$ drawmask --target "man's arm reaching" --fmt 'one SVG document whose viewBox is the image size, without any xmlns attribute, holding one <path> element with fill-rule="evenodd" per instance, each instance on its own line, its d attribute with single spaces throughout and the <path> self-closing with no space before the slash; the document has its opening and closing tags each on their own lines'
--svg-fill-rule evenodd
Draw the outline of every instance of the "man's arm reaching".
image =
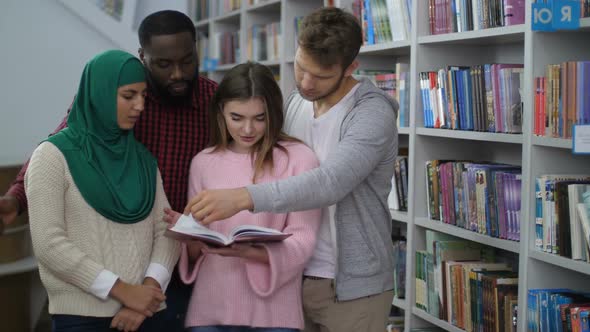
<svg viewBox="0 0 590 332">
<path fill-rule="evenodd" d="M 330 205 L 336 203 L 349 193 L 370 174 L 389 152 L 397 150 L 397 142 L 396 113 L 381 99 L 362 104 L 362 108 L 350 122 L 346 132 L 339 143 L 319 167 L 296 176 L 274 182 L 252 185 L 242 188 L 202 191 L 192 198 L 185 209 L 185 213 L 192 213 L 195 218 L 205 224 L 218 220 L 227 218 L 242 210 L 264 211 L 278 213 L 306 210 Z"/>
</svg>

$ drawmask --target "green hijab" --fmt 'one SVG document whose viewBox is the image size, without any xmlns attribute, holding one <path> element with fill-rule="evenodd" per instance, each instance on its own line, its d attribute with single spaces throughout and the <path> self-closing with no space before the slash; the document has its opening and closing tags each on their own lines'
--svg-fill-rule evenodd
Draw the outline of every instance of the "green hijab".
<svg viewBox="0 0 590 332">
<path fill-rule="evenodd" d="M 68 118 L 68 127 L 46 140 L 57 146 L 64 155 L 74 181 L 86 202 L 105 218 L 115 222 L 127 224 L 135 223 L 145 219 L 150 213 L 154 203 L 156 187 L 157 163 L 152 154 L 140 143 L 135 138 L 132 131 L 120 129 L 117 120 L 117 90 L 120 86 L 145 81 L 145 71 L 140 61 L 132 55 L 122 51 L 112 50 L 97 55 L 86 64 L 80 82 L 79 88 Z"/>
</svg>

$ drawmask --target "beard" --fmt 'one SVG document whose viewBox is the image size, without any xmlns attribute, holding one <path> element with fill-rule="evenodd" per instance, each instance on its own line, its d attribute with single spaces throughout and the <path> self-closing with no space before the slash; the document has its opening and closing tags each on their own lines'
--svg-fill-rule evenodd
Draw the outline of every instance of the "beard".
<svg viewBox="0 0 590 332">
<path fill-rule="evenodd" d="M 160 84 L 152 77 L 149 71 L 146 71 L 146 75 L 148 84 L 151 88 L 155 95 L 157 95 L 164 104 L 173 105 L 184 105 L 192 103 L 193 90 L 195 85 L 195 80 L 184 80 L 176 82 L 175 83 L 181 82 L 186 83 L 187 87 L 184 94 L 180 95 L 174 94 L 170 91 L 169 86 Z M 198 73 L 195 73 L 194 78 L 198 77 Z"/>
<path fill-rule="evenodd" d="M 306 100 L 312 102 L 323 99 L 331 95 L 340 88 L 344 80 L 344 73 L 342 73 L 342 74 L 336 83 L 325 91 L 320 94 L 309 96 L 302 93 L 302 90 L 299 83 L 296 82 L 296 87 L 301 97 Z"/>
</svg>

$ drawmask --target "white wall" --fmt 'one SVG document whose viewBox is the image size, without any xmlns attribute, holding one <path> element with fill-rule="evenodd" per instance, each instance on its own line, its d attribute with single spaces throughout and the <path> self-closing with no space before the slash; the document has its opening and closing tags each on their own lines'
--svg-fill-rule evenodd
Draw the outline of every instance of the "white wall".
<svg viewBox="0 0 590 332">
<path fill-rule="evenodd" d="M 0 23 L 0 166 L 21 164 L 27 158 L 38 143 L 43 139 L 59 124 L 74 96 L 84 64 L 94 55 L 104 50 L 116 48 L 114 44 L 86 24 L 55 0 L 1 0 Z"/>
<path fill-rule="evenodd" d="M 125 31 L 128 38 L 122 39 L 135 45 L 118 45 L 57 0 L 0 0 L 3 4 L 0 13 L 0 166 L 20 165 L 28 158 L 38 143 L 57 127 L 64 116 L 76 92 L 84 64 L 97 53 L 114 48 L 122 48 L 135 51 L 138 45 L 136 31 Z M 174 9 L 187 13 L 187 0 L 136 0 L 137 7 L 128 26 L 136 26 L 150 13 L 164 9 Z M 92 0 L 71 0 L 75 1 L 94 1 Z"/>
<path fill-rule="evenodd" d="M 187 0 L 137 0 L 137 8 L 133 28 L 137 29 L 142 20 L 148 15 L 154 12 L 161 10 L 170 9 L 179 11 L 188 14 L 188 4 Z"/>
</svg>

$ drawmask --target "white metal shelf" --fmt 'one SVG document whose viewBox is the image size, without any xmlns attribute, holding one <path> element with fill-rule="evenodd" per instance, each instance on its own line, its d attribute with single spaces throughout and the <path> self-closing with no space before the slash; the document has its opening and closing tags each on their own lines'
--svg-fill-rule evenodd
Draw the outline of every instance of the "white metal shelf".
<svg viewBox="0 0 590 332">
<path fill-rule="evenodd" d="M 582 261 L 575 260 L 557 255 L 539 251 L 539 250 L 534 249 L 529 251 L 529 257 L 553 265 L 588 275 L 590 276 L 590 264 L 586 262 Z"/>
<path fill-rule="evenodd" d="M 499 44 L 519 42 L 524 42 L 525 28 L 524 23 L 519 25 L 469 31 L 435 35 L 431 35 L 418 37 L 418 44 L 434 44 L 438 43 L 455 44 L 487 45 L 494 44 Z"/>
<path fill-rule="evenodd" d="M 533 136 L 532 140 L 532 144 L 538 146 L 552 147 L 556 148 L 567 149 L 572 149 L 572 139 L 568 139 L 548 137 Z"/>
<path fill-rule="evenodd" d="M 427 218 L 415 218 L 415 224 L 421 227 L 458 237 L 463 239 L 472 241 L 500 249 L 516 253 L 519 253 L 520 249 L 520 242 L 512 241 L 493 237 L 468 230 L 452 225 L 446 224 L 440 221 L 435 220 L 431 220 Z"/>
<path fill-rule="evenodd" d="M 235 66 L 237 65 L 237 63 L 233 63 L 231 64 L 227 64 L 219 65 L 214 71 L 214 72 L 219 71 L 227 71 L 231 69 Z"/>
<path fill-rule="evenodd" d="M 268 66 L 279 66 L 280 64 L 280 60 L 263 60 L 265 61 L 261 61 L 258 63 Z"/>
<path fill-rule="evenodd" d="M 202 28 L 200 29 L 207 27 L 211 21 L 209 18 L 195 22 L 194 24 L 197 29 Z"/>
<path fill-rule="evenodd" d="M 395 296 L 392 302 L 392 305 L 398 308 L 405 310 L 407 310 L 407 302 L 405 299 L 401 299 L 396 296 L 396 298 Z"/>
<path fill-rule="evenodd" d="M 516 134 L 496 133 L 472 131 L 456 130 L 432 128 L 416 128 L 416 134 L 423 136 L 429 136 L 449 138 L 469 140 L 482 141 L 498 142 L 516 144 L 522 144 L 523 140 L 523 134 Z"/>
<path fill-rule="evenodd" d="M 410 133 L 410 128 L 408 127 L 398 127 L 398 134 L 407 135 L 411 134 Z"/>
<path fill-rule="evenodd" d="M 14 262 L 10 263 L 0 264 L 0 277 L 3 276 L 12 275 L 25 272 L 29 272 L 37 269 L 37 261 L 34 256 L 30 256 Z"/>
<path fill-rule="evenodd" d="M 456 332 L 465 332 L 465 330 L 459 328 L 447 322 L 437 318 L 431 315 L 423 310 L 413 307 L 412 309 L 412 313 L 422 319 L 426 321 L 447 331 Z"/>
<path fill-rule="evenodd" d="M 240 21 L 240 18 L 241 10 L 237 9 L 219 16 L 212 19 L 213 22 L 218 23 L 235 23 Z"/>
<path fill-rule="evenodd" d="M 268 1 L 263 1 L 257 4 L 252 5 L 246 7 L 246 12 L 266 11 L 270 9 L 274 9 L 274 7 L 276 7 L 280 8 L 281 2 L 281 0 L 266 0 Z"/>
<path fill-rule="evenodd" d="M 405 223 L 409 223 L 409 219 L 408 212 L 406 211 L 401 211 L 390 208 L 390 212 L 393 220 L 394 220 Z"/>
<path fill-rule="evenodd" d="M 393 42 L 389 42 L 362 46 L 358 54 L 365 55 L 401 55 L 410 54 L 411 41 L 394 41 Z"/>
</svg>

